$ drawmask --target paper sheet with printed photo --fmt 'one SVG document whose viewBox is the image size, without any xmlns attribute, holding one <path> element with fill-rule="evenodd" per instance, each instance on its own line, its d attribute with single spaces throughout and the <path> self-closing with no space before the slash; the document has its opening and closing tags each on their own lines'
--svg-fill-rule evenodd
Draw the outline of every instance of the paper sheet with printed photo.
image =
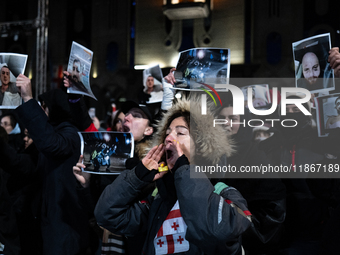
<svg viewBox="0 0 340 255">
<path fill-rule="evenodd" d="M 68 78 L 69 78 L 70 82 L 70 86 L 67 91 L 69 93 L 86 95 L 91 97 L 97 100 L 92 91 L 90 85 L 90 72 L 92 63 L 93 55 L 92 51 L 77 43 L 73 41 L 72 45 L 67 70 L 70 74 Z"/>
</svg>

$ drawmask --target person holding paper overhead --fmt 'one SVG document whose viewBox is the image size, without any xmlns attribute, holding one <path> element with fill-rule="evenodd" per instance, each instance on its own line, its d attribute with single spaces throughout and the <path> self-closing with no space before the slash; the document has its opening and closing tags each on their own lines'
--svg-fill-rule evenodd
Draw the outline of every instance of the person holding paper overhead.
<svg viewBox="0 0 340 255">
<path fill-rule="evenodd" d="M 63 254 L 84 254 L 89 244 L 88 216 L 81 203 L 81 199 L 77 189 L 77 182 L 72 172 L 73 165 L 78 160 L 80 153 L 80 140 L 77 131 L 79 130 L 72 124 L 72 120 L 67 95 L 59 89 L 51 90 L 39 96 L 40 106 L 37 101 L 33 99 L 30 79 L 20 73 L 15 84 L 21 89 L 21 93 L 24 103 L 16 109 L 18 115 L 34 141 L 36 146 L 39 151 L 39 158 L 37 164 L 37 170 L 41 176 L 42 186 L 41 193 L 40 214 L 36 217 L 40 218 L 43 243 L 43 254 L 54 254 L 58 255 Z"/>
</svg>

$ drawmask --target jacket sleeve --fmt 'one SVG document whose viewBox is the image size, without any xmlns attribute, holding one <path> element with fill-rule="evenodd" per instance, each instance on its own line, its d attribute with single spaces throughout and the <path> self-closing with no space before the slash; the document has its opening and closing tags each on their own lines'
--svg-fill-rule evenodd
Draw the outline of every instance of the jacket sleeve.
<svg viewBox="0 0 340 255">
<path fill-rule="evenodd" d="M 30 135 L 39 151 L 44 154 L 47 158 L 60 159 L 68 158 L 69 156 L 73 155 L 76 147 L 80 142 L 79 136 L 76 131 L 77 129 L 69 124 L 60 124 L 62 125 L 66 125 L 62 128 L 62 132 L 57 132 L 52 125 L 48 122 L 48 118 L 37 102 L 33 98 L 16 109 L 19 116 L 24 125 L 28 130 Z"/>
<path fill-rule="evenodd" d="M 254 249 L 266 251 L 273 250 L 277 250 L 279 246 L 284 231 L 283 226 L 286 214 L 285 203 L 285 198 L 280 200 L 265 200 L 252 202 L 252 223 L 250 228 L 243 234 L 242 238 L 245 249 L 250 250 L 254 250 Z"/>
<path fill-rule="evenodd" d="M 188 227 L 186 237 L 187 240 L 201 248 L 207 254 L 215 253 L 217 250 L 221 251 L 221 245 L 232 242 L 237 242 L 239 237 L 250 225 L 250 218 L 244 213 L 247 212 L 246 201 L 236 189 L 229 187 L 223 190 L 219 195 L 214 192 L 214 187 L 203 172 L 201 178 L 190 178 L 190 166 L 184 165 L 179 168 L 175 174 L 175 184 L 181 212 L 184 220 Z"/>
<path fill-rule="evenodd" d="M 99 226 L 103 227 L 113 233 L 128 236 L 133 236 L 147 230 L 147 225 L 149 211 L 146 203 L 142 203 L 137 200 L 137 198 L 141 193 L 144 187 L 146 187 L 149 183 L 140 180 L 135 173 L 135 168 L 131 170 L 126 170 L 120 174 L 114 182 L 106 187 L 98 200 L 94 213 Z"/>
</svg>

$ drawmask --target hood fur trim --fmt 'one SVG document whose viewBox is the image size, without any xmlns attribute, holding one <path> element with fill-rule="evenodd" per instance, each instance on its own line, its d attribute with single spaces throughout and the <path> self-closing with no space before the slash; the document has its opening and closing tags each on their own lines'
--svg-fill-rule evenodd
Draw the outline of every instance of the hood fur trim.
<svg viewBox="0 0 340 255">
<path fill-rule="evenodd" d="M 150 139 L 148 140 L 144 140 L 140 142 L 136 143 L 135 144 L 135 152 L 138 158 L 141 160 L 143 159 L 152 147 L 152 140 Z"/>
<path fill-rule="evenodd" d="M 223 155 L 229 156 L 234 152 L 232 140 L 227 137 L 225 130 L 220 126 L 213 127 L 214 116 L 207 108 L 207 115 L 201 115 L 201 99 L 197 97 L 190 97 L 188 98 L 183 98 L 174 103 L 172 107 L 166 112 L 161 120 L 156 124 L 157 128 L 157 132 L 153 139 L 152 146 L 158 145 L 164 143 L 168 126 L 170 125 L 169 120 L 172 116 L 178 113 L 190 113 L 190 133 L 195 143 L 195 153 L 196 157 L 193 161 L 197 163 L 203 159 L 207 162 L 214 164 L 218 163 Z"/>
</svg>

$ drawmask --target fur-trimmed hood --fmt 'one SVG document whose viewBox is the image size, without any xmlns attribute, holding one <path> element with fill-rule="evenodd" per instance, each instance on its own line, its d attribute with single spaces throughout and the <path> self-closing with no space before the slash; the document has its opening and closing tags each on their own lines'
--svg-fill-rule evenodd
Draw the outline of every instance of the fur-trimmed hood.
<svg viewBox="0 0 340 255">
<path fill-rule="evenodd" d="M 164 143 L 167 129 L 171 123 L 169 123 L 173 116 L 179 113 L 190 113 L 190 133 L 195 143 L 195 156 L 194 161 L 196 164 L 202 160 L 215 164 L 219 162 L 224 155 L 228 157 L 233 153 L 233 142 L 227 137 L 226 133 L 220 125 L 213 126 L 214 115 L 207 108 L 207 115 L 201 115 L 201 99 L 196 96 L 191 96 L 191 97 L 179 99 L 173 105 L 163 116 L 161 120 L 156 124 L 157 130 L 152 141 L 152 146 L 158 145 Z"/>
<path fill-rule="evenodd" d="M 135 143 L 135 153 L 140 160 L 142 160 L 150 150 L 152 147 L 152 140 L 150 139 L 145 139 L 137 143 Z"/>
</svg>

